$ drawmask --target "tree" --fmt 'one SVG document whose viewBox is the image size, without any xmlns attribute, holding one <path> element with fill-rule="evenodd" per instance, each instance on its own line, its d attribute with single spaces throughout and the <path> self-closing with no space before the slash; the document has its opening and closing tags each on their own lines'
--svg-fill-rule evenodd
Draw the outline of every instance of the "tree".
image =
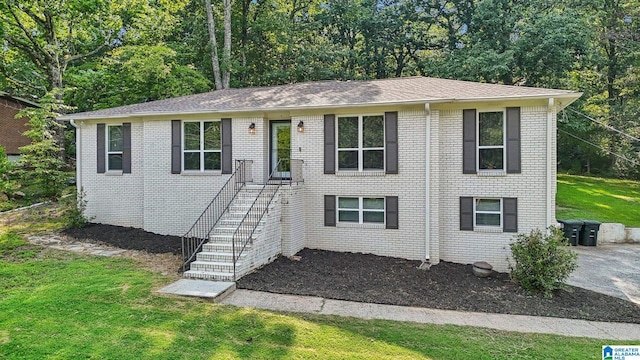
<svg viewBox="0 0 640 360">
<path fill-rule="evenodd" d="M 113 50 L 99 61 L 88 63 L 80 67 L 75 67 L 69 71 L 68 81 L 71 89 L 65 98 L 67 103 L 77 106 L 80 111 L 86 111 L 169 98 L 207 91 L 210 87 L 209 81 L 192 67 L 178 64 L 176 51 L 162 45 L 149 46 L 145 45 L 138 46 L 124 46 Z"/>
<path fill-rule="evenodd" d="M 207 21 L 210 43 L 212 64 L 216 89 L 225 89 L 230 87 L 231 61 L 231 0 L 223 0 L 224 22 L 224 38 L 222 60 L 221 62 L 219 58 L 214 15 L 211 0 L 204 0 L 207 17 Z"/>
<path fill-rule="evenodd" d="M 55 89 L 40 99 L 40 108 L 27 107 L 18 112 L 16 118 L 26 117 L 30 119 L 26 125 L 30 128 L 23 134 L 31 139 L 32 143 L 20 148 L 21 157 L 16 171 L 23 184 L 27 184 L 32 190 L 33 195 L 39 198 L 47 198 L 54 199 L 60 196 L 66 184 L 65 163 L 57 156 L 61 148 L 53 136 L 61 125 L 54 120 L 61 110 L 70 110 L 57 99 L 61 98 L 60 89 Z"/>
</svg>

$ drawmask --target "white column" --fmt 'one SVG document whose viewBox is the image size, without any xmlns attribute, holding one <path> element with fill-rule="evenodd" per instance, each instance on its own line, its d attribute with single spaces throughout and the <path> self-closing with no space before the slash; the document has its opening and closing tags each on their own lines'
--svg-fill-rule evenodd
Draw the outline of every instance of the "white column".
<svg viewBox="0 0 640 360">
<path fill-rule="evenodd" d="M 430 201 L 431 197 L 430 190 L 431 181 L 430 180 L 431 158 L 431 154 L 430 150 L 431 146 L 431 117 L 430 104 L 425 102 L 426 125 L 425 128 L 425 261 L 430 260 L 430 223 L 431 219 L 430 210 Z"/>
<path fill-rule="evenodd" d="M 554 207 L 553 190 L 556 185 L 555 172 L 554 170 L 556 165 L 553 160 L 553 152 L 557 151 L 555 147 L 552 146 L 553 142 L 553 137 L 556 136 L 554 129 L 554 119 L 555 105 L 554 98 L 548 98 L 547 126 L 546 153 L 546 172 L 547 176 L 546 197 L 546 225 L 547 227 L 551 226 L 554 218 Z"/>
</svg>

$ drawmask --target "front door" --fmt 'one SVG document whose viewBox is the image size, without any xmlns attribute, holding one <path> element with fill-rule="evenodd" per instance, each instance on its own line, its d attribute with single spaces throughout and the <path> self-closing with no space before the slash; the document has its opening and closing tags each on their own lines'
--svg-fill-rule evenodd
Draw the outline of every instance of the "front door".
<svg viewBox="0 0 640 360">
<path fill-rule="evenodd" d="M 274 178 L 286 179 L 290 179 L 290 157 L 291 152 L 290 148 L 291 142 L 291 122 L 287 120 L 270 121 L 270 168 Z"/>
</svg>

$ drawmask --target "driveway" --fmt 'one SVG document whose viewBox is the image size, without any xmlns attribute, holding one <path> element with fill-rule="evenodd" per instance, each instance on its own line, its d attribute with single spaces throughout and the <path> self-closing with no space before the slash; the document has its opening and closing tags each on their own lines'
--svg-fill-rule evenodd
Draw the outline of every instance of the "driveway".
<svg viewBox="0 0 640 360">
<path fill-rule="evenodd" d="M 640 305 L 640 244 L 616 244 L 593 247 L 581 246 L 571 248 L 578 253 L 579 267 L 571 276 L 567 282 L 570 285 L 576 286 L 613 296 L 629 300 Z"/>
</svg>

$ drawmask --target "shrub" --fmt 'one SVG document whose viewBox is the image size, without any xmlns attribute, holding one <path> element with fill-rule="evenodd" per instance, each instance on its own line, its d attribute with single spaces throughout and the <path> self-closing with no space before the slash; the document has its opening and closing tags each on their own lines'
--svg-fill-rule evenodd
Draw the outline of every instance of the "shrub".
<svg viewBox="0 0 640 360">
<path fill-rule="evenodd" d="M 64 223 L 66 228 L 81 228 L 87 225 L 90 219 L 86 218 L 84 214 L 86 207 L 87 202 L 85 193 L 82 189 L 79 194 L 73 195 L 68 197 L 63 200 L 63 208 L 64 210 L 63 215 Z"/>
<path fill-rule="evenodd" d="M 577 267 L 577 254 L 573 252 L 567 247 L 568 243 L 561 230 L 551 226 L 547 235 L 537 229 L 532 230 L 530 234 L 519 234 L 514 242 L 510 246 L 515 265 L 510 262 L 511 278 L 523 288 L 528 291 L 542 292 L 545 297 L 552 297 L 552 291 L 566 287 L 564 283 L 569 276 Z"/>
<path fill-rule="evenodd" d="M 4 147 L 0 146 L 0 193 L 6 194 L 8 198 L 11 195 L 12 191 L 16 189 L 17 185 L 12 178 L 11 174 L 13 170 L 14 166 L 8 159 Z"/>
</svg>

